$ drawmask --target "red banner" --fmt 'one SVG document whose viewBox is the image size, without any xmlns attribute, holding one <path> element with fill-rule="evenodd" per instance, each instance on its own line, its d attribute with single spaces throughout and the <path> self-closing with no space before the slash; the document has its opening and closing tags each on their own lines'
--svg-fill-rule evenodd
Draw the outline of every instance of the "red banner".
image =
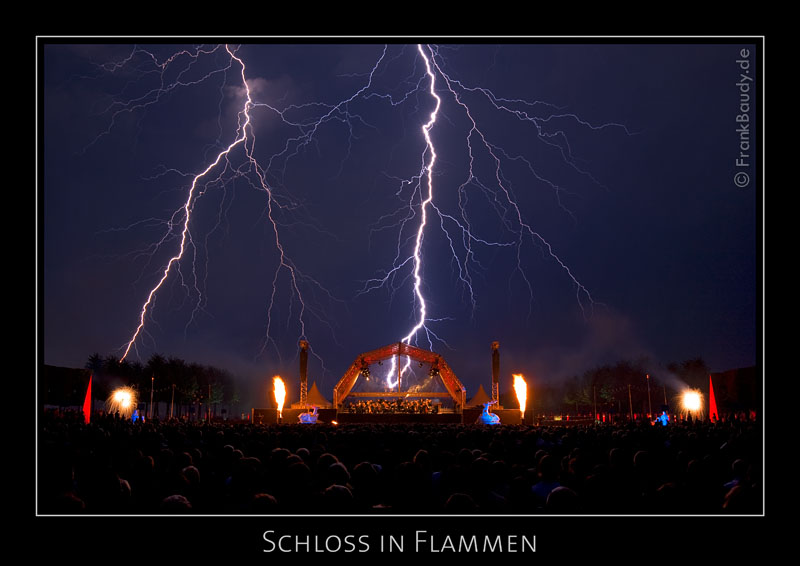
<svg viewBox="0 0 800 566">
<path fill-rule="evenodd" d="M 712 380 L 710 376 L 709 381 L 709 418 L 713 421 L 719 421 L 719 415 L 717 410 L 717 406 L 714 392 Z"/>
<path fill-rule="evenodd" d="M 92 376 L 90 375 L 88 387 L 83 406 L 83 411 L 85 423 L 89 424 L 90 420 L 91 406 L 91 386 Z"/>
</svg>

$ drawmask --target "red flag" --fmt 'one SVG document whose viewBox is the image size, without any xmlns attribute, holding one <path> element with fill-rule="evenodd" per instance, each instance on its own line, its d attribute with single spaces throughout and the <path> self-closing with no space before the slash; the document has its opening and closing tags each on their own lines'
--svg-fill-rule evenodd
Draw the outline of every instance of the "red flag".
<svg viewBox="0 0 800 566">
<path fill-rule="evenodd" d="M 713 387 L 713 383 L 710 376 L 709 379 L 709 415 L 712 421 L 718 421 L 719 419 L 715 397 Z"/>
<path fill-rule="evenodd" d="M 89 424 L 90 420 L 91 406 L 91 385 L 92 377 L 90 374 L 90 378 L 83 406 L 83 411 L 85 423 Z"/>
</svg>

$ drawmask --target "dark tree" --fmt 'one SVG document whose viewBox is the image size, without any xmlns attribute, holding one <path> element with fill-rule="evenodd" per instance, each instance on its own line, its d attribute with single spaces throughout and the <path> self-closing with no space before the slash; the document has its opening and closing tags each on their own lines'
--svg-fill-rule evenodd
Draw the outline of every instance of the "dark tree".
<svg viewBox="0 0 800 566">
<path fill-rule="evenodd" d="M 98 375 L 102 373 L 104 366 L 104 361 L 102 357 L 99 353 L 93 353 L 88 359 L 85 365 L 85 368 L 91 370 L 93 374 Z"/>
</svg>

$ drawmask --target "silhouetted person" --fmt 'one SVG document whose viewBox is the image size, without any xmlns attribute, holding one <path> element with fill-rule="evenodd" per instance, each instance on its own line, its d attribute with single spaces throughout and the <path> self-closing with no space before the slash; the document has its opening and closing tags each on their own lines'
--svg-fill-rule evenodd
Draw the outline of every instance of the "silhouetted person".
<svg viewBox="0 0 800 566">
<path fill-rule="evenodd" d="M 548 455 L 544 455 L 539 462 L 538 469 L 538 481 L 532 486 L 532 492 L 537 501 L 540 506 L 544 505 L 550 492 L 561 485 L 558 479 L 558 461 L 552 456 Z"/>
<path fill-rule="evenodd" d="M 447 500 L 444 506 L 444 512 L 452 514 L 474 514 L 478 512 L 478 507 L 470 496 L 464 493 L 453 493 Z"/>
<path fill-rule="evenodd" d="M 163 513 L 172 514 L 188 514 L 192 512 L 192 508 L 191 504 L 187 498 L 181 495 L 171 495 L 162 500 L 160 505 L 160 509 Z"/>
<path fill-rule="evenodd" d="M 548 494 L 545 507 L 546 513 L 561 514 L 581 514 L 582 508 L 577 493 L 569 488 L 564 486 L 560 486 L 555 488 Z"/>
</svg>

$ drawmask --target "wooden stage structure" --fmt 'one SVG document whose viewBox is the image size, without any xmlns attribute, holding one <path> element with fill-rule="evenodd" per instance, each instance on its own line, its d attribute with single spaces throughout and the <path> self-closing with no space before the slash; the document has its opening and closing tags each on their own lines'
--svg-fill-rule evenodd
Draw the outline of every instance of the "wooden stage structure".
<svg viewBox="0 0 800 566">
<path fill-rule="evenodd" d="M 359 354 L 333 389 L 333 403 L 325 401 L 314 384 L 309 392 L 307 385 L 307 362 L 308 342 L 300 341 L 300 402 L 284 409 L 279 417 L 277 409 L 252 409 L 251 420 L 254 424 L 299 423 L 300 414 L 310 411 L 316 405 L 318 412 L 317 422 L 343 424 L 359 423 L 380 424 L 411 423 L 442 424 L 477 424 L 483 408 L 482 403 L 490 401 L 481 387 L 471 406 L 467 405 L 466 390 L 451 368 L 440 354 L 399 342 Z M 363 400 L 391 400 L 402 399 L 406 402 L 425 399 L 434 400 L 434 412 L 367 412 L 353 409 L 353 401 L 357 403 Z M 439 390 L 421 391 L 403 377 L 401 356 L 405 356 L 408 361 L 429 365 L 429 375 Z M 397 380 L 395 385 L 397 389 L 387 391 L 384 384 L 375 380 L 370 381 L 370 365 L 380 364 L 392 358 L 396 359 Z M 500 416 L 501 424 L 522 425 L 522 415 L 518 409 L 503 409 L 497 406 L 490 411 Z M 498 397 L 499 367 L 498 342 L 492 342 L 492 400 L 496 402 Z M 532 424 L 532 415 L 525 414 L 525 424 Z"/>
</svg>

